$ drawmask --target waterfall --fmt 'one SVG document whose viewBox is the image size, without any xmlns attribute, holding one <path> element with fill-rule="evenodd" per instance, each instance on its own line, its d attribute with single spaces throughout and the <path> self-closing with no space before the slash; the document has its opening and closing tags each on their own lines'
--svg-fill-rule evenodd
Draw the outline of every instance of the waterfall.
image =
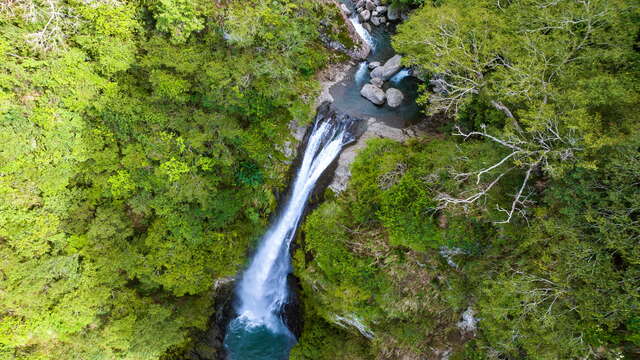
<svg viewBox="0 0 640 360">
<path fill-rule="evenodd" d="M 365 29 L 363 25 L 360 21 L 357 14 L 352 16 L 349 19 L 358 35 L 359 35 L 361 39 L 363 39 L 369 47 L 373 50 L 375 50 L 375 43 L 373 38 L 369 32 Z"/>
<path fill-rule="evenodd" d="M 237 303 L 235 307 L 237 317 L 230 322 L 225 339 L 225 347 L 232 360 L 272 360 L 287 359 L 289 351 L 295 342 L 295 338 L 284 322 L 282 316 L 283 307 L 288 301 L 290 294 L 287 281 L 287 277 L 291 270 L 289 250 L 291 241 L 294 237 L 308 199 L 322 173 L 336 158 L 344 146 L 354 140 L 349 131 L 351 122 L 350 118 L 324 120 L 319 114 L 308 140 L 301 164 L 297 172 L 289 197 L 282 210 L 262 239 L 258 249 L 236 288 Z"/>
<path fill-rule="evenodd" d="M 391 78 L 389 80 L 392 84 L 396 85 L 400 83 L 401 81 L 407 77 L 412 76 L 412 71 L 409 69 L 405 68 L 400 71 Z"/>
<path fill-rule="evenodd" d="M 362 61 L 358 66 L 354 79 L 356 86 L 363 86 L 369 79 L 369 72 L 368 65 L 366 61 Z"/>
</svg>

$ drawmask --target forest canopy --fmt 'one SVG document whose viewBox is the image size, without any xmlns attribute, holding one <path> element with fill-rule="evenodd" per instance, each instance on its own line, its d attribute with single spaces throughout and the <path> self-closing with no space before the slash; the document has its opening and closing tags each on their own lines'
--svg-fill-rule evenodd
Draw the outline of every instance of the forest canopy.
<svg viewBox="0 0 640 360">
<path fill-rule="evenodd" d="M 439 131 L 401 144 L 388 140 L 372 140 L 352 165 L 353 176 L 347 191 L 327 201 L 307 218 L 303 247 L 295 257 L 296 273 L 300 276 L 308 309 L 304 332 L 292 359 L 416 359 L 447 356 L 451 359 L 628 359 L 640 357 L 640 256 L 638 244 L 640 237 L 640 116 L 637 110 L 640 103 L 640 9 L 637 2 L 610 0 L 561 0 L 487 1 L 444 0 L 438 1 L 395 1 L 396 6 L 415 7 L 393 38 L 394 49 L 403 55 L 403 62 L 426 80 L 418 100 L 432 121 L 440 121 Z M 376 336 L 370 342 L 356 329 L 336 322 L 336 316 L 349 319 Z"/>
<path fill-rule="evenodd" d="M 274 194 L 284 188 L 287 168 L 283 147 L 290 138 L 288 124 L 311 120 L 316 82 L 312 77 L 331 57 L 319 41 L 316 21 L 335 16 L 336 8 L 310 1 L 197 1 L 175 0 L 141 1 L 11 0 L 0 3 L 0 268 L 0 359 L 156 359 L 188 343 L 193 329 L 204 329 L 211 312 L 213 282 L 237 273 L 276 203 Z"/>
<path fill-rule="evenodd" d="M 446 355 L 450 360 L 527 359 L 632 359 L 640 356 L 640 5 L 632 0 L 388 0 L 406 18 L 395 30 L 391 44 L 414 74 L 423 80 L 418 101 L 433 132 L 400 143 L 387 139 L 372 139 L 353 162 L 349 187 L 338 195 L 329 191 L 304 221 L 294 249 L 294 274 L 299 280 L 304 329 L 290 359 L 420 359 Z M 311 122 L 319 86 L 315 75 L 331 63 L 346 59 L 324 45 L 327 36 L 348 40 L 337 5 L 325 0 L 5 0 L 0 3 L 0 359 L 24 360 L 77 359 L 183 360 L 197 335 L 206 331 L 218 284 L 238 274 L 265 228 L 290 177 L 292 126 Z"/>
</svg>

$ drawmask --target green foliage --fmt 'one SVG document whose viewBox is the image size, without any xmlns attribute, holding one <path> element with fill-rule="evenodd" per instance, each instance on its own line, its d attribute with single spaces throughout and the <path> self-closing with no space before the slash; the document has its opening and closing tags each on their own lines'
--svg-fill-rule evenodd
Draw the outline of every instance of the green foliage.
<svg viewBox="0 0 640 360">
<path fill-rule="evenodd" d="M 188 346 L 192 333 L 205 327 L 212 310 L 212 284 L 218 279 L 236 274 L 275 206 L 274 191 L 284 188 L 288 169 L 280 149 L 290 138 L 288 126 L 291 121 L 307 122 L 311 117 L 313 93 L 318 88 L 311 76 L 324 65 L 328 54 L 320 45 L 315 22 L 334 13 L 327 6 L 298 0 L 256 1 L 252 7 L 241 1 L 214 2 L 206 1 L 54 1 L 24 0 L 0 6 L 0 240 L 0 359 L 155 359 Z M 239 44 L 223 36 L 227 30 L 248 25 L 260 25 L 257 41 Z M 233 15 L 242 10 L 246 18 Z"/>
<path fill-rule="evenodd" d="M 637 42 L 638 8 L 625 1 L 522 1 L 508 2 L 445 0 L 424 2 L 400 28 L 392 43 L 406 62 L 427 76 L 438 75 L 446 92 L 430 93 L 427 88 L 418 101 L 428 110 L 450 118 L 452 123 L 443 126 L 444 136 L 422 138 L 400 144 L 387 140 L 372 140 L 355 160 L 348 189 L 314 211 L 307 219 L 303 244 L 295 258 L 296 272 L 302 283 L 309 335 L 302 337 L 293 354 L 304 359 L 328 359 L 337 342 L 349 351 L 342 358 L 415 358 L 432 358 L 436 350 L 452 349 L 451 359 L 607 359 L 638 358 L 638 280 L 640 268 L 638 213 L 640 209 L 638 119 L 638 53 Z M 467 308 L 473 308 L 479 321 L 475 333 L 463 333 L 455 326 Z M 353 322 L 345 324 L 344 318 L 357 320 L 375 335 L 361 347 L 351 348 L 355 340 L 365 341 Z M 349 334 L 326 335 L 325 326 L 347 329 Z M 505 204 L 514 210 L 505 223 Z"/>
</svg>

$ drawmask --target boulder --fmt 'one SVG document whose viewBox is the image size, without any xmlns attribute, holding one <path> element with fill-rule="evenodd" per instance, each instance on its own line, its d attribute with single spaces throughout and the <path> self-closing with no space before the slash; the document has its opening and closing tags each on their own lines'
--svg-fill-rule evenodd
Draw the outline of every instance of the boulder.
<svg viewBox="0 0 640 360">
<path fill-rule="evenodd" d="M 356 4 L 356 8 L 364 8 L 365 6 L 365 0 L 359 0 Z"/>
<path fill-rule="evenodd" d="M 370 0 L 366 0 L 366 4 L 365 6 L 367 10 L 372 11 L 376 9 L 376 6 L 374 2 Z"/>
<path fill-rule="evenodd" d="M 371 84 L 365 84 L 361 90 L 361 95 L 376 105 L 380 105 L 384 104 L 386 97 L 385 92 L 381 89 Z"/>
<path fill-rule="evenodd" d="M 361 22 L 366 22 L 370 20 L 371 14 L 369 10 L 363 10 L 359 15 Z"/>
<path fill-rule="evenodd" d="M 401 105 L 404 99 L 404 97 L 403 93 L 399 90 L 395 88 L 389 88 L 386 92 L 386 96 L 388 105 L 393 108 L 397 107 Z"/>
<path fill-rule="evenodd" d="M 382 79 L 378 78 L 371 78 L 370 81 L 371 84 L 379 88 L 381 88 L 383 86 L 384 82 Z"/>
<path fill-rule="evenodd" d="M 375 17 L 376 17 L 380 14 L 378 12 L 374 10 L 371 14 L 372 18 Z"/>
<path fill-rule="evenodd" d="M 379 20 L 381 24 L 383 24 L 387 22 L 387 20 L 384 16 L 380 16 L 382 17 L 379 17 Z"/>
<path fill-rule="evenodd" d="M 372 17 L 371 18 L 371 23 L 375 26 L 379 26 L 381 22 L 380 23 L 380 18 L 376 16 Z"/>
<path fill-rule="evenodd" d="M 352 12 L 351 11 L 345 4 L 341 4 L 341 8 L 343 12 L 346 16 L 350 16 Z"/>
<path fill-rule="evenodd" d="M 380 66 L 381 66 L 380 62 L 379 62 L 375 61 L 377 62 L 372 62 L 368 64 L 368 68 L 371 70 L 372 70 Z"/>
<path fill-rule="evenodd" d="M 400 19 L 401 13 L 401 9 L 397 6 L 392 4 L 388 7 L 387 12 L 387 16 L 388 20 L 392 21 L 396 21 Z"/>
<path fill-rule="evenodd" d="M 376 9 L 377 12 L 381 14 L 386 13 L 387 11 L 387 7 L 385 6 L 377 6 Z"/>
<path fill-rule="evenodd" d="M 398 72 L 401 68 L 401 61 L 402 57 L 400 55 L 396 55 L 390 59 L 383 65 L 374 69 L 371 74 L 371 77 L 378 77 L 386 81 Z"/>
</svg>

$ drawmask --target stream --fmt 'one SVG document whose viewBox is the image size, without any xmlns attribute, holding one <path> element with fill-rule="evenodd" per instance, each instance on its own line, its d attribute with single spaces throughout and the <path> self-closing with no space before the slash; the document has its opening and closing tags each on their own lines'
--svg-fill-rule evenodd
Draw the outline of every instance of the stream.
<svg viewBox="0 0 640 360">
<path fill-rule="evenodd" d="M 385 83 L 384 88 L 392 86 L 401 90 L 405 95 L 404 103 L 395 109 L 387 106 L 376 106 L 360 95 L 360 88 L 370 80 L 368 63 L 374 61 L 383 62 L 394 55 L 390 42 L 390 34 L 387 26 L 374 27 L 370 34 L 353 15 L 350 19 L 358 33 L 370 46 L 372 50 L 368 58 L 349 69 L 343 81 L 336 84 L 330 89 L 334 102 L 328 116 L 319 112 L 307 141 L 303 155 L 284 205 L 261 240 L 256 252 L 236 285 L 234 307 L 235 317 L 229 322 L 224 340 L 224 347 L 229 360 L 286 360 L 296 340 L 283 318 L 285 305 L 291 301 L 292 292 L 287 280 L 291 271 L 290 246 L 302 217 L 309 198 L 322 174 L 337 158 L 343 148 L 355 140 L 353 129 L 356 121 L 373 117 L 395 127 L 404 127 L 406 123 L 419 115 L 414 99 L 417 93 L 417 80 L 410 76 L 410 70 L 401 70 Z M 355 6 L 349 1 L 343 2 L 353 10 Z"/>
</svg>

